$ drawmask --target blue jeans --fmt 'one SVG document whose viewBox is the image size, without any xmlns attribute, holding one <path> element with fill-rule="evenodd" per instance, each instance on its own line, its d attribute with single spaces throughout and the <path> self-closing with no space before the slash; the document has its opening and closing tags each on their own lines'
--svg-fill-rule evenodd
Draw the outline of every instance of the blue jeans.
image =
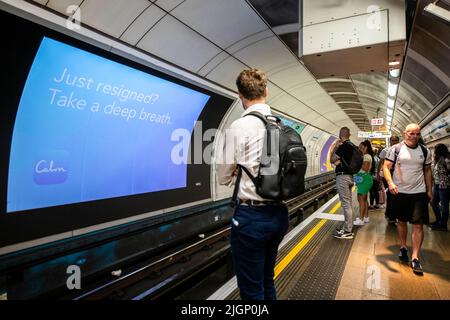
<svg viewBox="0 0 450 320">
<path fill-rule="evenodd" d="M 436 217 L 436 222 L 439 222 L 440 226 L 447 227 L 449 216 L 450 189 L 450 188 L 442 189 L 437 186 L 439 185 L 433 185 L 433 196 L 431 204 Z"/>
<path fill-rule="evenodd" d="M 248 206 L 238 205 L 235 210 L 232 221 L 231 242 L 231 247 L 234 267 L 241 298 L 243 300 L 276 300 L 276 293 L 273 280 L 275 263 L 279 245 L 287 231 L 289 222 L 287 207 L 283 205 L 275 206 Z"/>
</svg>

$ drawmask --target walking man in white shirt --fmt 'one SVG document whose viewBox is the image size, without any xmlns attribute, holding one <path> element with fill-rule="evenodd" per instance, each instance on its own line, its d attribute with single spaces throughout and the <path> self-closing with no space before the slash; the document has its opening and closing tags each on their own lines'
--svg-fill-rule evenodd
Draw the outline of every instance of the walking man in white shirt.
<svg viewBox="0 0 450 320">
<path fill-rule="evenodd" d="M 389 140 L 390 142 L 390 146 L 386 146 L 380 153 L 379 157 L 380 159 L 377 177 L 377 179 L 382 179 L 383 187 L 383 193 L 385 188 L 388 188 L 388 184 L 384 176 L 383 165 L 389 148 L 399 143 L 400 139 L 397 135 L 392 135 Z M 388 190 L 386 193 L 386 205 L 385 216 L 388 220 L 390 224 L 394 225 L 396 223 L 395 212 L 392 212 L 392 195 Z"/>
<path fill-rule="evenodd" d="M 231 247 L 234 267 L 242 300 L 276 300 L 276 294 L 274 283 L 274 270 L 278 247 L 288 228 L 288 214 L 287 207 L 282 203 L 264 199 L 257 194 L 255 186 L 246 173 L 241 170 L 241 177 L 237 194 L 237 204 L 232 218 Z M 267 78 L 262 71 L 254 69 L 241 71 L 236 81 L 240 99 L 245 110 L 242 117 L 233 122 L 226 133 L 217 168 L 219 183 L 229 185 L 234 184 L 238 170 L 238 165 L 243 166 L 250 171 L 253 176 L 257 176 L 259 170 L 265 133 L 265 125 L 257 116 L 247 115 L 251 112 L 258 112 L 266 116 L 271 114 L 270 108 L 266 103 L 267 91 Z"/>
<path fill-rule="evenodd" d="M 409 260 L 406 242 L 407 236 L 407 221 L 413 225 L 412 236 L 412 245 L 411 266 L 415 274 L 422 275 L 423 271 L 419 258 L 420 252 L 424 237 L 423 225 L 429 223 L 428 207 L 428 203 L 432 198 L 432 190 L 431 153 L 429 149 L 424 146 L 419 144 L 421 126 L 414 124 L 410 124 L 405 128 L 404 135 L 404 141 L 390 148 L 386 156 L 383 168 L 384 172 L 384 176 L 388 183 L 389 191 L 393 195 L 391 208 L 396 215 L 397 219 L 397 229 L 400 240 L 400 252 L 399 257 L 401 261 L 408 262 Z M 393 175 L 390 174 L 393 167 Z"/>
</svg>

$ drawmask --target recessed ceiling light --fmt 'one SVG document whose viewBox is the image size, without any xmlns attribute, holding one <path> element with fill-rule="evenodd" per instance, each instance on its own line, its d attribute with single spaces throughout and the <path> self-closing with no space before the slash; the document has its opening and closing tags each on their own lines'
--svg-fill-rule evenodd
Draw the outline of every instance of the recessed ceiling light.
<svg viewBox="0 0 450 320">
<path fill-rule="evenodd" d="M 389 72 L 390 75 L 395 78 L 399 76 L 400 74 L 400 69 L 391 69 Z"/>
<path fill-rule="evenodd" d="M 391 96 L 395 96 L 396 94 L 397 89 L 398 85 L 389 81 L 388 84 L 388 95 Z"/>
<path fill-rule="evenodd" d="M 388 63 L 390 64 L 388 65 L 393 66 L 398 65 L 401 63 L 398 61 L 392 61 Z"/>
<path fill-rule="evenodd" d="M 387 100 L 387 104 L 389 108 L 393 108 L 394 106 L 394 99 L 388 97 Z"/>
</svg>

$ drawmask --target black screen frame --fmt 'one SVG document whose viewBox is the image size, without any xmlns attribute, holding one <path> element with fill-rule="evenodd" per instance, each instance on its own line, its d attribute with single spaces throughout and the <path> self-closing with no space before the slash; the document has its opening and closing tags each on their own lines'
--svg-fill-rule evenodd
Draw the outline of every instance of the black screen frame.
<svg viewBox="0 0 450 320">
<path fill-rule="evenodd" d="M 3 49 L 1 62 L 2 66 L 1 86 L 2 90 L 0 114 L 2 124 L 0 128 L 0 147 L 2 151 L 0 155 L 0 248 L 6 246 L 105 223 L 167 208 L 211 198 L 211 164 L 187 164 L 187 186 L 184 188 L 70 204 L 9 213 L 6 212 L 7 188 L 10 152 L 15 119 L 23 89 L 36 54 L 43 37 L 47 37 L 161 78 L 211 96 L 198 119 L 202 124 L 203 133 L 209 129 L 218 128 L 227 111 L 235 103 L 232 98 L 204 88 L 177 77 L 142 64 L 70 36 L 7 12 L 0 10 L 0 18 L 2 29 Z M 212 142 L 202 141 L 202 154 L 205 147 Z M 192 133 L 191 146 L 193 146 L 194 135 Z M 189 156 L 193 158 L 192 151 Z"/>
</svg>

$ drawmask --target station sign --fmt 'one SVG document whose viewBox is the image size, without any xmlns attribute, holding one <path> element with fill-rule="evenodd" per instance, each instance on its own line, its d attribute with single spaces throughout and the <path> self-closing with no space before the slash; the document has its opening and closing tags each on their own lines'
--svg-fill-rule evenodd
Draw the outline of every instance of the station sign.
<svg viewBox="0 0 450 320">
<path fill-rule="evenodd" d="M 384 118 L 374 118 L 376 119 L 371 119 L 371 125 L 374 126 L 380 126 L 384 124 Z"/>
<path fill-rule="evenodd" d="M 392 134 L 388 131 L 370 131 L 366 132 L 362 131 L 358 131 L 358 138 L 367 138 L 365 139 L 374 138 L 389 138 L 391 135 Z"/>
</svg>

